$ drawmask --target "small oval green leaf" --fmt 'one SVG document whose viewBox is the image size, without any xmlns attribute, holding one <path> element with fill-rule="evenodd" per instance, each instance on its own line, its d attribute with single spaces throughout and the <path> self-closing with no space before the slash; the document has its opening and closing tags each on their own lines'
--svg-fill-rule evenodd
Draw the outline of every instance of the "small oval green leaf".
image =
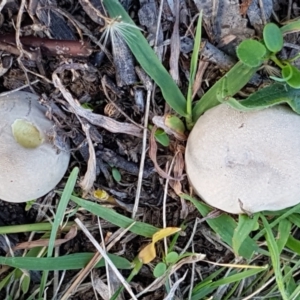
<svg viewBox="0 0 300 300">
<path fill-rule="evenodd" d="M 121 174 L 118 169 L 114 168 L 112 168 L 112 175 L 114 179 L 116 182 L 120 182 L 121 180 Z"/>
<path fill-rule="evenodd" d="M 287 79 L 286 80 L 287 84 L 292 87 L 296 89 L 299 89 L 300 87 L 300 73 L 299 68 L 298 70 L 295 66 L 291 66 L 289 67 L 284 67 L 282 70 L 282 77 L 285 78 L 289 78 Z"/>
<path fill-rule="evenodd" d="M 240 61 L 247 65 L 248 66 L 253 67 L 257 67 L 261 64 L 265 57 L 267 51 L 264 45 L 256 40 L 252 40 L 248 39 L 241 42 L 237 49 L 237 55 Z"/>
<path fill-rule="evenodd" d="M 272 23 L 268 23 L 264 28 L 263 33 L 263 37 L 265 44 L 269 51 L 273 52 L 274 53 L 278 52 L 282 49 L 283 45 L 283 38 L 282 33 L 280 29 L 276 24 Z"/>
<path fill-rule="evenodd" d="M 165 263 L 161 262 L 159 263 L 155 266 L 155 267 L 153 271 L 153 275 L 157 278 L 163 276 L 166 271 L 167 267 Z"/>
<path fill-rule="evenodd" d="M 17 143 L 24 147 L 25 148 L 35 148 L 39 146 L 43 143 L 43 139 L 42 135 L 36 126 L 30 122 L 26 120 L 22 119 L 16 119 L 12 125 L 12 129 L 13 135 Z"/>
<path fill-rule="evenodd" d="M 173 252 L 168 253 L 165 258 L 166 263 L 169 264 L 173 264 L 177 262 L 179 256 L 177 252 L 171 251 Z"/>
<path fill-rule="evenodd" d="M 159 129 L 156 130 L 154 135 L 156 140 L 162 145 L 166 147 L 169 146 L 169 141 L 170 143 L 169 137 L 165 132 L 165 131 L 159 128 Z"/>
</svg>

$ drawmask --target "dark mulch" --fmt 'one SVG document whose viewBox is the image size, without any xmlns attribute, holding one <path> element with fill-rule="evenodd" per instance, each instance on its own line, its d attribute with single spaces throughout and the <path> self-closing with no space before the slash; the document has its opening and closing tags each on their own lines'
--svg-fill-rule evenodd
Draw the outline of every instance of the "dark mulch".
<svg viewBox="0 0 300 300">
<path fill-rule="evenodd" d="M 26 75 L 17 60 L 19 51 L 14 42 L 16 20 L 21 1 L 8 1 L 0 15 L 0 58 L 2 62 L 0 70 L 6 71 L 0 78 L 0 92 L 10 91 L 38 79 L 37 74 L 43 75 L 40 81 L 22 90 L 43 95 L 48 104 L 56 103 L 61 110 L 66 104 L 60 92 L 51 85 L 51 74 L 60 67 L 69 64 L 70 68 L 60 73 L 62 83 L 80 103 L 93 108 L 93 112 L 108 116 L 120 122 L 129 121 L 120 111 L 139 124 L 143 124 L 144 112 L 144 103 L 136 100 L 137 91 L 140 87 L 135 72 L 120 79 L 119 71 L 111 55 L 107 55 L 94 43 L 101 39 L 103 26 L 93 20 L 98 17 L 88 13 L 90 8 L 80 5 L 90 1 L 54 1 L 41 0 L 28 2 L 23 14 L 19 35 L 30 37 L 29 42 L 25 39 L 21 40 L 24 49 L 32 54 L 33 58 L 23 56 L 21 63 L 27 70 Z M 106 190 L 123 202 L 126 209 L 118 207 L 118 212 L 131 217 L 129 205 L 134 203 L 141 150 L 141 138 L 125 134 L 111 133 L 101 127 L 94 127 L 93 139 L 97 158 L 97 177 L 94 187 Z M 205 8 L 203 38 L 211 45 L 216 46 L 230 54 L 235 47 L 234 43 L 222 47 L 221 32 L 216 33 L 214 26 L 221 22 L 226 26 L 226 20 L 214 19 L 210 8 L 213 1 L 198 1 L 181 1 L 181 9 L 180 36 L 188 35 L 182 44 L 182 50 L 179 61 L 179 73 L 181 89 L 185 95 L 188 84 L 187 77 L 191 55 L 192 36 L 187 31 L 199 8 Z M 147 156 L 145 166 L 145 175 L 140 200 L 140 208 L 144 210 L 140 220 L 158 227 L 162 227 L 162 201 L 164 193 L 164 180 L 156 173 L 151 159 Z M 63 111 L 67 118 L 57 115 L 58 125 L 64 128 L 71 138 L 72 157 L 68 173 L 57 188 L 63 188 L 67 177 L 74 166 L 80 166 L 80 176 L 84 175 L 87 168 L 88 152 L 87 144 L 81 145 L 85 138 L 81 125 L 71 112 Z M 182 211 L 180 199 L 170 190 L 167 200 L 167 226 L 180 226 L 183 221 L 188 225 L 184 236 L 180 237 L 176 245 L 177 249 L 183 249 L 192 231 L 195 217 L 200 217 L 191 206 L 189 215 L 183 220 L 180 216 Z M 90 45 L 91 53 L 87 50 L 82 57 L 72 57 L 72 52 L 60 55 L 48 45 L 32 46 L 35 42 L 39 43 L 38 38 L 64 39 L 74 41 L 70 48 L 78 46 L 76 41 L 80 38 L 72 20 L 76 20 L 86 28 L 82 30 L 85 42 Z M 0 200 L 0 226 L 34 223 L 40 206 L 35 204 L 30 211 L 25 211 L 25 204 L 11 204 Z M 211 243 L 205 236 L 206 225 L 201 225 L 202 229 L 197 232 L 194 239 L 195 251 L 206 254 L 210 261 L 229 262 L 233 257 L 223 246 Z M 153 11 L 145 14 L 145 3 L 155 3 L 158 10 L 160 1 L 129 1 L 123 1 L 137 25 L 141 24 L 137 14 L 142 7 L 145 15 L 143 27 L 150 41 L 153 41 L 153 28 L 149 25 Z M 210 62 L 203 77 L 203 81 L 197 92 L 198 99 L 222 74 L 220 65 L 211 62 L 211 52 L 203 54 Z M 61 253 L 95 252 L 95 249 L 83 233 L 79 232 L 76 237 L 61 247 Z M 233 28 L 237 37 L 235 43 L 250 35 L 259 34 L 262 26 L 245 14 L 239 16 L 244 21 Z M 167 41 L 171 36 L 174 20 L 171 9 L 165 0 L 162 17 L 162 36 L 160 42 Z M 153 281 L 152 270 L 145 265 L 134 281 L 135 290 L 141 290 Z M 139 236 L 127 242 L 123 256 L 130 260 L 136 256 L 141 246 L 147 241 Z M 157 88 L 150 110 L 150 117 L 164 114 L 166 104 Z M 159 147 L 158 162 L 163 169 L 171 160 L 175 152 L 174 147 Z M 274 9 L 280 20 L 287 16 L 287 1 L 275 1 Z M 94 299 L 94 291 L 88 286 L 72 299 Z M 9 235 L 12 244 L 28 240 L 28 233 Z M 164 65 L 169 70 L 170 48 L 166 47 L 162 56 Z M 148 297 L 142 299 L 163 299 L 165 290 L 159 289 Z M 112 178 L 112 167 L 117 168 L 121 174 L 122 181 L 118 183 Z M 212 268 L 203 262 L 202 267 L 202 276 L 208 276 Z M 1 255 L 6 255 L 7 247 L 5 240 L 0 239 Z M 63 285 L 65 286 L 76 272 L 67 272 Z M 92 216 L 79 213 L 82 219 L 96 223 Z M 105 268 L 96 271 L 98 277 L 105 275 Z M 112 252 L 122 251 L 122 246 L 118 243 Z M 57 201 L 58 196 L 54 195 L 49 202 L 54 205 Z M 185 192 L 189 188 L 186 179 L 182 182 Z M 98 241 L 100 237 L 97 228 L 93 232 Z M 269 13 L 268 1 L 262 1 L 266 3 L 265 13 Z M 183 144 L 171 137 L 171 145 L 175 143 Z M 292 17 L 298 16 L 298 11 L 292 10 Z M 43 198 L 37 200 L 38 205 L 43 203 Z M 105 230 L 115 231 L 114 226 Z M 36 285 L 40 274 L 36 273 Z M 123 272 L 125 278 L 129 272 Z M 294 35 L 294 42 L 299 37 Z M 108 43 L 109 54 L 111 49 Z M 107 94 L 114 105 L 109 101 Z M 215 23 L 210 24 L 213 19 Z"/>
</svg>

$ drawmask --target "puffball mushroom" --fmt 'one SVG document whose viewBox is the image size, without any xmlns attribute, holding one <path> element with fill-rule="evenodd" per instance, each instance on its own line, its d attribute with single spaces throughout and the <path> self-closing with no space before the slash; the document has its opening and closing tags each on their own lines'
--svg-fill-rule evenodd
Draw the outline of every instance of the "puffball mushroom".
<svg viewBox="0 0 300 300">
<path fill-rule="evenodd" d="M 25 92 L 15 92 L 5 96 L 0 96 L 0 199 L 11 202 L 23 202 L 43 196 L 54 188 L 64 175 L 68 166 L 70 155 L 69 151 L 62 151 L 58 153 L 54 146 L 49 140 L 46 133 L 53 129 L 54 123 L 45 117 L 45 108 L 39 104 L 37 95 Z"/>
<path fill-rule="evenodd" d="M 295 205 L 300 202 L 300 117 L 289 108 L 281 105 L 258 111 L 244 112 L 236 110 L 224 103 L 209 110 L 198 119 L 188 139 L 185 157 L 187 174 L 191 184 L 198 195 L 211 206 L 230 213 L 236 214 L 248 212 L 253 213 L 265 210 L 275 211 Z"/>
</svg>

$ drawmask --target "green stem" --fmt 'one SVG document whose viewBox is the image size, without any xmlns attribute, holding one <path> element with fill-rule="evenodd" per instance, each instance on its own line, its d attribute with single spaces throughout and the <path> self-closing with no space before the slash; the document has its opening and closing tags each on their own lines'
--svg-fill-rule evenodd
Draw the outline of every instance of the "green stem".
<svg viewBox="0 0 300 300">
<path fill-rule="evenodd" d="M 277 58 L 274 54 L 270 56 L 270 59 L 277 65 L 282 69 L 284 66 L 278 58 Z"/>
<path fill-rule="evenodd" d="M 52 227 L 52 224 L 50 223 L 36 223 L 34 224 L 15 225 L 5 226 L 1 226 L 0 229 L 0 234 L 5 234 L 29 232 L 40 232 L 51 231 Z M 70 229 L 70 227 L 76 222 L 68 222 L 66 226 L 64 226 L 62 230 L 65 231 L 71 230 Z"/>
</svg>

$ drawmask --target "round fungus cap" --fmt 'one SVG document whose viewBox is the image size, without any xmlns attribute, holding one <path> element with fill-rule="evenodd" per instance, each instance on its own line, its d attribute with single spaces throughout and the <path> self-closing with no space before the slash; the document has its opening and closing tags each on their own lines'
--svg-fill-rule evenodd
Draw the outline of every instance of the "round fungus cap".
<svg viewBox="0 0 300 300">
<path fill-rule="evenodd" d="M 46 133 L 53 129 L 54 123 L 45 117 L 45 108 L 39 104 L 37 95 L 25 92 L 14 92 L 5 96 L 0 95 L 0 199 L 11 202 L 23 202 L 35 199 L 44 195 L 53 189 L 62 178 L 66 171 L 69 163 L 70 155 L 69 151 L 64 151 L 58 152 L 54 145 L 50 143 Z"/>
<path fill-rule="evenodd" d="M 209 110 L 199 118 L 188 139 L 185 157 L 187 174 L 191 184 L 198 195 L 211 206 L 230 213 L 253 213 L 265 210 L 280 210 L 300 203 L 300 117 L 289 108 L 285 106 L 276 106 L 259 111 L 243 112 L 236 110 L 224 103 Z"/>
</svg>

